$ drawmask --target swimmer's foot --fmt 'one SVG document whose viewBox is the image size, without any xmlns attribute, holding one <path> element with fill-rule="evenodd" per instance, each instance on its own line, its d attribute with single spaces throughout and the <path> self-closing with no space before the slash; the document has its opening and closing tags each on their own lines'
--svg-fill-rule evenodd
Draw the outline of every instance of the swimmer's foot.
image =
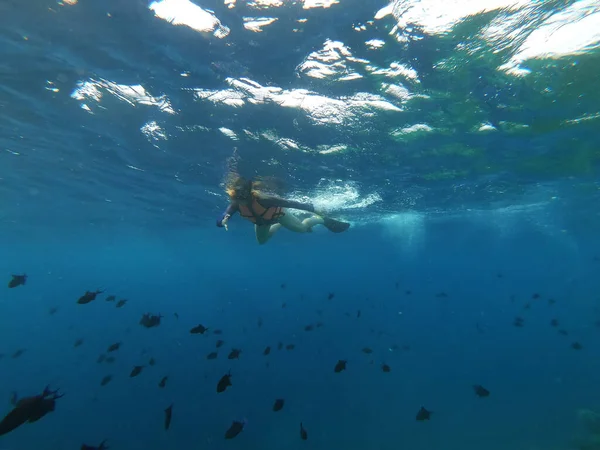
<svg viewBox="0 0 600 450">
<path fill-rule="evenodd" d="M 324 218 L 324 222 L 323 225 L 329 230 L 335 233 L 340 233 L 346 231 L 350 226 L 350 224 L 345 222 L 339 221 L 329 218 Z"/>
</svg>

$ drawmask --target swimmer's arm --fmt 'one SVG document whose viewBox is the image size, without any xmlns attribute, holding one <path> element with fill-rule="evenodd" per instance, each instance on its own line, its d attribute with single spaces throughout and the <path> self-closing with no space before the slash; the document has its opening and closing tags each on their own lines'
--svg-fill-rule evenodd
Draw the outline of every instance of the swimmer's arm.
<svg viewBox="0 0 600 450">
<path fill-rule="evenodd" d="M 217 226 L 220 227 L 224 227 L 231 216 L 238 212 L 238 208 L 237 204 L 232 202 L 221 216 L 217 221 Z"/>
<path fill-rule="evenodd" d="M 315 213 L 315 209 L 312 203 L 305 203 L 289 200 L 284 199 L 276 197 L 267 197 L 260 197 L 260 203 L 264 208 L 274 207 L 291 208 Z"/>
</svg>

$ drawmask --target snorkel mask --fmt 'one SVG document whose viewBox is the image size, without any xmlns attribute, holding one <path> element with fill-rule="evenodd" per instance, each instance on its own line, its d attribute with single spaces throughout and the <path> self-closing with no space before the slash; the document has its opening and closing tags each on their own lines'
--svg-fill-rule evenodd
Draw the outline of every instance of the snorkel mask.
<svg viewBox="0 0 600 450">
<path fill-rule="evenodd" d="M 251 199 L 252 195 L 253 183 L 251 180 L 240 180 L 236 183 L 235 192 L 235 198 L 238 200 L 247 200 Z"/>
</svg>

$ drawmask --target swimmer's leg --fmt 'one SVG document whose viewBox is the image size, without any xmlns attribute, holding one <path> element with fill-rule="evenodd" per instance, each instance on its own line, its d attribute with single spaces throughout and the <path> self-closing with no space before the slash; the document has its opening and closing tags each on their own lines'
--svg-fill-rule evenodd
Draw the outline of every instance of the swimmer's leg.
<svg viewBox="0 0 600 450">
<path fill-rule="evenodd" d="M 257 242 L 262 245 L 266 243 L 275 233 L 281 226 L 279 223 L 271 225 L 255 225 L 255 231 Z"/>
<path fill-rule="evenodd" d="M 291 213 L 287 212 L 279 221 L 284 227 L 292 231 L 304 233 L 305 232 L 311 232 L 314 225 L 324 225 L 330 232 L 339 233 L 346 231 L 350 226 L 350 224 L 345 222 L 340 221 L 326 217 L 315 215 L 301 221 Z"/>
<path fill-rule="evenodd" d="M 295 232 L 303 233 L 312 231 L 312 227 L 320 224 L 324 224 L 324 219 L 319 216 L 312 216 L 301 221 L 294 215 L 287 211 L 284 216 L 279 219 L 279 223 L 285 228 Z"/>
</svg>

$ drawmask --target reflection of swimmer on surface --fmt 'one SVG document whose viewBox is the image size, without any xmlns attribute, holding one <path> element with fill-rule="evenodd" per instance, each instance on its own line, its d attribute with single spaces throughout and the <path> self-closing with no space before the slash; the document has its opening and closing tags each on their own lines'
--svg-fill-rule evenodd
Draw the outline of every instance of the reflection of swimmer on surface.
<svg viewBox="0 0 600 450">
<path fill-rule="evenodd" d="M 332 232 L 339 233 L 347 230 L 350 224 L 319 215 L 314 215 L 308 218 L 301 220 L 284 208 L 291 208 L 316 213 L 313 205 L 284 199 L 277 197 L 265 195 L 259 191 L 259 183 L 237 176 L 232 182 L 228 183 L 227 190 L 231 203 L 223 214 L 217 221 L 217 226 L 227 228 L 227 223 L 231 216 L 237 212 L 244 218 L 255 224 L 256 237 L 259 244 L 265 244 L 281 226 L 295 232 L 303 233 L 312 232 L 312 227 L 319 224 L 323 225 Z"/>
</svg>

